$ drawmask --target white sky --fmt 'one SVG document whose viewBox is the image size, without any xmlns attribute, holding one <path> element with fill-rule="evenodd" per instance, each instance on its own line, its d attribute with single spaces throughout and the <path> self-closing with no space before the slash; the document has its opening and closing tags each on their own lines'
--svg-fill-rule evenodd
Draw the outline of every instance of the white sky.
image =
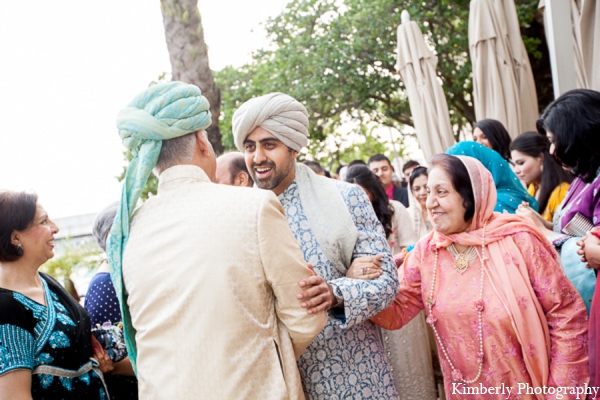
<svg viewBox="0 0 600 400">
<path fill-rule="evenodd" d="M 38 193 L 40 200 L 52 218 L 96 212 L 119 197 L 120 185 L 114 177 L 120 174 L 123 163 L 122 148 L 114 122 L 118 111 L 160 74 L 171 70 L 165 41 L 159 0 L 106 0 L 99 2 L 58 0 L 50 1 L 0 1 L 0 188 L 16 190 L 32 189 Z M 282 11 L 289 0 L 224 0 L 214 1 L 198 0 L 203 21 L 211 68 L 216 71 L 227 65 L 240 66 L 249 60 L 251 51 L 262 47 L 266 43 L 260 23 Z"/>
</svg>

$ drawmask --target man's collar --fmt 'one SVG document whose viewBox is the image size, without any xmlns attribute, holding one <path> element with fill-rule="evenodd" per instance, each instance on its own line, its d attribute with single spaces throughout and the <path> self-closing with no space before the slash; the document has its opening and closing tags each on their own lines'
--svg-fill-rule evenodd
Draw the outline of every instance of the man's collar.
<svg viewBox="0 0 600 400">
<path fill-rule="evenodd" d="M 176 180 L 188 178 L 189 179 L 197 179 L 195 180 L 210 182 L 208 175 L 199 167 L 195 165 L 176 165 L 165 170 L 160 174 L 158 188 L 160 189 L 164 185 Z"/>
</svg>

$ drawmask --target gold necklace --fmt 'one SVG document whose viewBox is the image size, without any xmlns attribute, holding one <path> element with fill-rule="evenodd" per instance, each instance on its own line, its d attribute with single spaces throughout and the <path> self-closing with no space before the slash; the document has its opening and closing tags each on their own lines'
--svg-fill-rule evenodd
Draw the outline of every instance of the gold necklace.
<svg viewBox="0 0 600 400">
<path fill-rule="evenodd" d="M 471 262 L 477 258 L 477 252 L 474 246 L 470 246 L 464 253 L 460 253 L 459 254 L 453 243 L 447 247 L 448 251 L 453 255 L 454 259 L 454 269 L 460 274 L 464 273 L 467 269 Z"/>
</svg>

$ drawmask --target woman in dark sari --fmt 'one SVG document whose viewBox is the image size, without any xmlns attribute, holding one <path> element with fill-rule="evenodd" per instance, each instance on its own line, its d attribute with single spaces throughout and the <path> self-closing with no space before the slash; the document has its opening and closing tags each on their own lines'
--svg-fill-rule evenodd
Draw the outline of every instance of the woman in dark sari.
<svg viewBox="0 0 600 400">
<path fill-rule="evenodd" d="M 101 348 L 92 349 L 89 318 L 87 312 L 51 277 L 38 271 L 39 267 L 54 255 L 54 236 L 58 231 L 57 227 L 37 201 L 37 195 L 29 193 L 2 191 L 0 195 L 0 399 L 108 399 L 99 362 L 106 362 L 106 354 Z"/>
</svg>

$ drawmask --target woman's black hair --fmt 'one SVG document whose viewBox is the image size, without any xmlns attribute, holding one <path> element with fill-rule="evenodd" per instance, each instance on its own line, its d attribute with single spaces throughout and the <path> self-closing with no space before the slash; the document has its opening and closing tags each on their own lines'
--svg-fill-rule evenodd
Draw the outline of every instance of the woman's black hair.
<svg viewBox="0 0 600 400">
<path fill-rule="evenodd" d="M 492 147 L 492 149 L 496 151 L 506 160 L 510 163 L 511 158 L 510 151 L 511 138 L 508 132 L 504 126 L 500 121 L 493 119 L 486 119 L 479 121 L 474 125 L 474 129 L 479 128 L 484 134 Z"/>
<path fill-rule="evenodd" d="M 548 131 L 553 135 L 554 155 L 559 162 L 570 168 L 573 174 L 581 178 L 584 182 L 589 183 L 595 179 L 600 165 L 600 92 L 587 89 L 576 89 L 564 93 L 547 107 L 537 122 L 537 130 L 545 136 Z"/>
<path fill-rule="evenodd" d="M 12 233 L 15 231 L 22 231 L 28 228 L 34 220 L 37 206 L 38 194 L 26 192 L 0 191 L 0 262 L 10 262 L 18 260 L 22 255 L 11 242 Z"/>
<path fill-rule="evenodd" d="M 475 202 L 473 188 L 467 168 L 458 157 L 442 153 L 433 156 L 430 162 L 432 168 L 438 166 L 442 168 L 450 178 L 453 187 L 459 194 L 463 200 L 463 207 L 465 208 L 464 221 L 467 222 L 473 218 L 475 211 Z"/>
<path fill-rule="evenodd" d="M 371 193 L 373 199 L 372 204 L 373 208 L 378 219 L 383 226 L 387 238 L 392 233 L 392 219 L 394 212 L 393 206 L 390 203 L 386 193 L 379 179 L 367 166 L 359 165 L 355 165 L 348 168 L 346 179 L 347 182 L 357 184 L 364 188 Z"/>
<path fill-rule="evenodd" d="M 533 157 L 542 157 L 543 172 L 540 179 L 538 200 L 539 206 L 539 210 L 543 212 L 546 208 L 550 197 L 555 188 L 564 182 L 571 183 L 574 177 L 560 165 L 549 153 L 550 143 L 546 137 L 537 132 L 530 131 L 520 135 L 513 140 L 510 147 L 511 151 L 518 151 Z"/>
<path fill-rule="evenodd" d="M 427 168 L 423 166 L 419 166 L 414 169 L 413 170 L 409 178 L 409 187 L 411 191 L 415 179 L 423 175 L 427 177 L 428 177 L 428 172 Z"/>
</svg>

